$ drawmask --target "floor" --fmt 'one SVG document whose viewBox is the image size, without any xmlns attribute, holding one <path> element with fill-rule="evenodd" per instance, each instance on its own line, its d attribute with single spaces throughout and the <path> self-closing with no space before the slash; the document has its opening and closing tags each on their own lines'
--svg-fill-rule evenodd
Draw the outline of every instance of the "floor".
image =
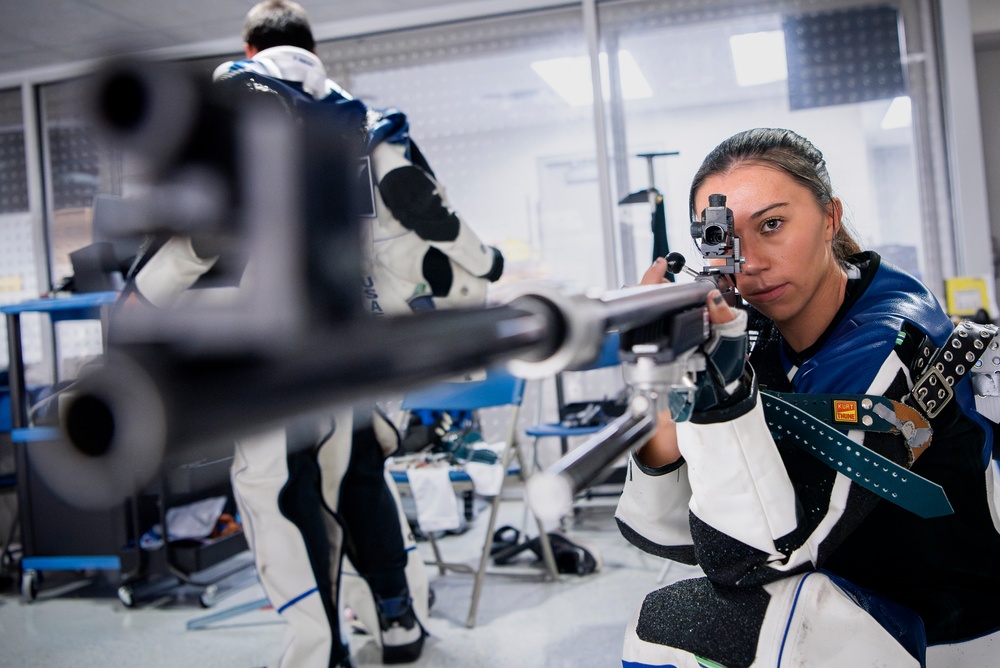
<svg viewBox="0 0 1000 668">
<path fill-rule="evenodd" d="M 603 561 L 600 572 L 586 576 L 564 575 L 557 581 L 527 581 L 499 575 L 486 577 L 475 629 L 465 627 L 472 582 L 470 576 L 452 573 L 442 577 L 429 568 L 436 599 L 427 626 L 430 634 L 419 662 L 410 665 L 446 668 L 459 666 L 582 667 L 619 665 L 624 625 L 646 592 L 657 587 L 665 562 L 640 552 L 622 539 L 613 520 L 614 499 L 597 499 L 581 508 L 574 519 L 563 526 L 568 536 L 591 547 Z M 104 666 L 224 666 L 236 668 L 263 666 L 278 655 L 284 625 L 272 609 L 255 610 L 212 625 L 206 630 L 187 630 L 187 621 L 262 598 L 259 584 L 250 586 L 204 610 L 196 594 L 127 609 L 106 580 L 74 592 L 52 588 L 49 579 L 35 602 L 26 603 L 11 589 L 0 596 L 0 666 L 91 667 Z M 487 514 L 480 514 L 465 534 L 444 537 L 440 544 L 448 559 L 472 562 L 485 533 Z M 382 665 L 377 645 L 367 635 L 351 634 L 352 655 L 358 668 Z M 501 503 L 500 523 L 520 526 L 524 508 L 516 488 Z M 673 563 L 665 573 L 664 583 L 695 575 L 698 571 Z M 417 546 L 429 560 L 430 544 L 422 541 Z"/>
</svg>

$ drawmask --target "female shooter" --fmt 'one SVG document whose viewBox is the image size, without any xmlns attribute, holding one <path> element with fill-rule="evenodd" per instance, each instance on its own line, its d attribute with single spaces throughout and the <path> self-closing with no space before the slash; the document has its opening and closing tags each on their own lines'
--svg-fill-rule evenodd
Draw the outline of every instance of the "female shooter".
<svg viewBox="0 0 1000 668">
<path fill-rule="evenodd" d="M 714 401 L 697 403 L 691 419 L 681 424 L 662 419 L 655 437 L 632 454 L 617 517 L 623 535 L 642 549 L 669 559 L 700 565 L 706 577 L 681 581 L 648 594 L 628 626 L 622 662 L 628 666 L 919 665 L 944 655 L 926 645 L 949 645 L 992 634 L 994 653 L 1000 645 L 1000 537 L 995 499 L 996 469 L 991 462 L 993 425 L 974 411 L 972 391 L 952 363 L 953 395 L 931 407 L 911 393 L 940 348 L 982 337 L 988 344 L 993 332 L 968 329 L 962 338 L 928 289 L 872 252 L 862 252 L 843 226 L 841 202 L 834 195 L 822 154 L 807 140 L 788 130 L 754 129 L 726 139 L 708 155 L 692 182 L 690 201 L 691 215 L 706 208 L 710 194 L 726 194 L 746 263 L 734 282 L 750 309 L 750 327 L 759 333 L 739 382 L 714 381 Z M 794 401 L 808 393 L 810 401 L 857 408 L 884 397 L 897 413 L 885 417 L 932 429 L 930 445 L 925 430 L 864 431 L 852 423 L 840 453 L 825 464 L 792 436 L 774 437 L 763 404 L 774 403 L 764 389 Z M 862 486 L 868 477 L 845 458 L 872 459 L 872 451 L 890 461 L 944 488 L 954 512 L 927 520 Z M 744 334 L 746 317 L 709 295 L 710 317 L 729 339 Z M 666 264 L 658 259 L 642 282 L 660 282 Z M 907 495 L 907 490 L 893 488 L 882 496 Z"/>
</svg>

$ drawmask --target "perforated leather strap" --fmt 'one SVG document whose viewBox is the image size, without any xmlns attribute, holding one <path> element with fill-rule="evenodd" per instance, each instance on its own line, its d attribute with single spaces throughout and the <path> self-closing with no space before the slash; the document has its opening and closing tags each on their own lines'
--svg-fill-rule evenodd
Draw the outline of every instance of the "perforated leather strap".
<svg viewBox="0 0 1000 668">
<path fill-rule="evenodd" d="M 891 432 L 895 428 L 893 424 L 879 416 L 875 409 L 876 404 L 881 404 L 892 410 L 892 402 L 884 397 L 869 395 L 844 395 L 797 393 L 782 393 L 766 390 L 767 394 L 774 396 L 794 405 L 807 413 L 833 427 L 843 429 L 859 429 L 868 431 Z"/>
<path fill-rule="evenodd" d="M 909 395 L 904 398 L 904 402 L 919 409 L 929 418 L 935 418 L 948 404 L 954 396 L 954 387 L 973 367 L 997 332 L 997 328 L 992 325 L 980 325 L 964 319 L 955 329 L 943 346 L 937 349 L 926 339 L 922 344 L 917 358 L 913 364 L 913 371 L 919 376 Z"/>
<path fill-rule="evenodd" d="M 924 518 L 943 516 L 954 512 L 943 488 L 867 448 L 848 439 L 838 431 L 774 394 L 762 390 L 761 398 L 768 427 L 776 438 L 785 438 L 860 486 Z"/>
<path fill-rule="evenodd" d="M 909 449 L 911 465 L 929 446 L 932 434 L 929 423 L 917 409 L 878 395 L 783 393 L 768 391 L 768 393 L 792 404 L 837 430 L 857 430 L 897 433 L 901 434 Z"/>
</svg>

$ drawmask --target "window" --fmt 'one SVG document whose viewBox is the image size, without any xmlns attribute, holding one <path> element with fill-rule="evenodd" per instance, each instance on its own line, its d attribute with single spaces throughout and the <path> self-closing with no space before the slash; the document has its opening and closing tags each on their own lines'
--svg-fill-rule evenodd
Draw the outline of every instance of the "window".
<svg viewBox="0 0 1000 668">
<path fill-rule="evenodd" d="M 753 127 L 787 127 L 808 138 L 824 153 L 836 193 L 845 203 L 845 215 L 863 247 L 879 250 L 883 256 L 933 285 L 940 284 L 937 237 L 939 225 L 933 188 L 924 188 L 917 169 L 927 175 L 940 168 L 929 150 L 922 150 L 909 110 L 920 104 L 924 69 L 908 64 L 907 49 L 919 50 L 919 30 L 907 31 L 908 45 L 901 42 L 903 16 L 913 17 L 913 3 L 903 3 L 905 12 L 883 4 L 837 7 L 842 3 L 780 2 L 757 8 L 729 2 L 658 2 L 640 1 L 599 4 L 602 51 L 630 54 L 649 81 L 653 96 L 631 101 L 614 86 L 606 97 L 616 199 L 654 185 L 664 196 L 669 248 L 684 253 L 691 265 L 701 262 L 689 235 L 688 187 L 702 159 L 716 144 L 736 132 Z M 622 240 L 625 282 L 637 279 L 652 258 L 648 204 L 619 205 L 617 227 Z M 653 159 L 654 184 L 649 183 L 648 161 L 637 154 L 678 153 Z M 918 167 L 918 154 L 926 158 Z"/>
<path fill-rule="evenodd" d="M 600 212 L 592 106 L 571 106 L 538 72 L 539 64 L 559 59 L 587 59 L 580 9 L 546 11 L 320 44 L 318 50 L 332 78 L 373 107 L 397 107 L 408 114 L 412 135 L 446 189 L 451 205 L 487 243 L 499 246 L 506 256 L 505 281 L 545 277 L 579 288 L 604 283 L 604 236 Z M 590 93 L 589 78 L 582 81 L 584 94 Z"/>
<path fill-rule="evenodd" d="M 99 192 L 101 172 L 98 142 L 81 109 L 82 91 L 78 83 L 58 83 L 44 86 L 40 89 L 46 193 L 51 284 L 55 287 L 72 274 L 69 253 L 91 243 L 92 239 L 91 227 L 93 198 Z"/>
<path fill-rule="evenodd" d="M 16 303 L 32 295 L 36 288 L 33 236 L 29 212 L 24 129 L 20 89 L 0 91 L 0 304 Z M 0 346 L 0 369 L 7 366 L 7 346 Z M 5 336 L 6 323 L 0 319 L 0 331 Z"/>
</svg>

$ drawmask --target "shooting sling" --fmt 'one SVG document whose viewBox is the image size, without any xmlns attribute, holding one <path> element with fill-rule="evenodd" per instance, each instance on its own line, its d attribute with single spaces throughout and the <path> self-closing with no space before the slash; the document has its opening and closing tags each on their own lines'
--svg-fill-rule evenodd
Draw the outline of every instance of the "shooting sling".
<svg viewBox="0 0 1000 668">
<path fill-rule="evenodd" d="M 862 395 L 794 395 L 761 390 L 765 419 L 775 438 L 787 438 L 791 442 L 862 487 L 924 518 L 936 517 L 953 513 L 953 509 L 943 489 L 938 485 L 895 463 L 870 449 L 851 440 L 824 420 L 834 420 L 835 406 L 840 406 L 839 412 L 844 418 L 853 409 L 855 419 L 851 421 L 840 420 L 838 424 L 849 424 L 851 429 L 891 432 L 899 429 L 874 410 L 891 402 L 881 397 Z"/>
<path fill-rule="evenodd" d="M 899 402 L 872 395 L 798 394 L 762 390 L 765 416 L 769 427 L 776 438 L 784 437 L 857 484 L 892 502 L 925 518 L 951 514 L 953 510 L 943 489 L 938 485 L 889 460 L 866 447 L 847 439 L 840 429 L 902 433 L 910 452 L 910 466 L 930 445 L 932 431 L 929 421 L 939 415 L 955 396 L 954 387 L 968 374 L 982 365 L 981 358 L 986 351 L 998 349 L 995 326 L 962 321 L 939 349 L 925 336 L 910 370 L 916 380 L 910 393 Z"/>
</svg>

